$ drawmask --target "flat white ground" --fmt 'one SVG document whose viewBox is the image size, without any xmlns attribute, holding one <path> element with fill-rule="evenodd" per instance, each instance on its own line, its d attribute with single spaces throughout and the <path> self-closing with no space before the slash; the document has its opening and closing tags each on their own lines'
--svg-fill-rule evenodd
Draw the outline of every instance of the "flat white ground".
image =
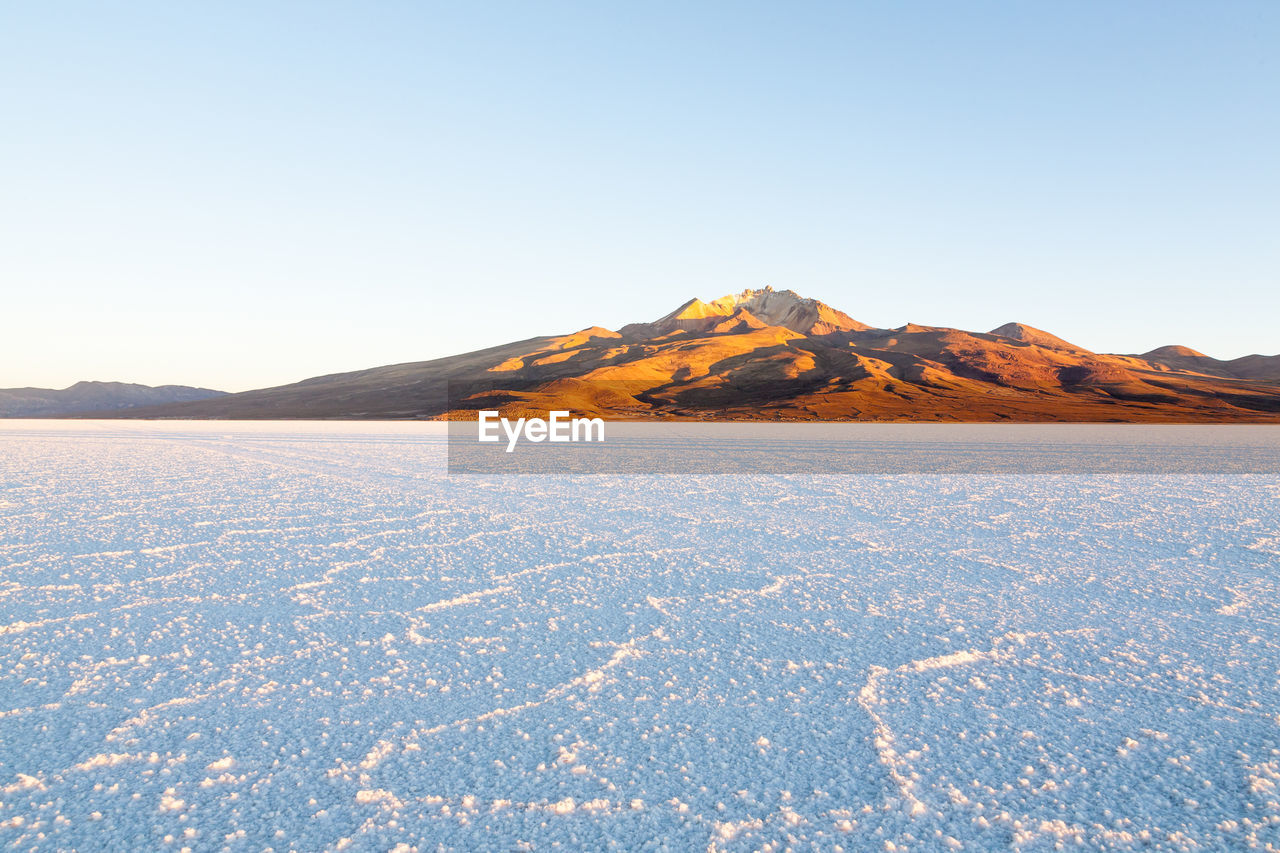
<svg viewBox="0 0 1280 853">
<path fill-rule="evenodd" d="M 0 424 L 0 844 L 17 849 L 463 849 L 879 850 L 1095 848 L 1216 850 L 1280 848 L 1280 476 L 726 476 L 445 478 L 442 433 L 432 425 Z"/>
</svg>

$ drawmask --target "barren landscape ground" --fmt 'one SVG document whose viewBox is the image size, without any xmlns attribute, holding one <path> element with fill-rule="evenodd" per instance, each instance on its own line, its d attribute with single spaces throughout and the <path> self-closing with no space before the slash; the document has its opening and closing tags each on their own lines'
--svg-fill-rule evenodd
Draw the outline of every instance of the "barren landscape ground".
<svg viewBox="0 0 1280 853">
<path fill-rule="evenodd" d="M 1078 474 L 855 475 L 804 471 L 636 476 L 446 476 L 443 424 L 5 422 L 0 428 L 0 843 L 11 849 L 604 849 L 739 850 L 1054 849 L 1060 842 L 1094 849 L 1280 849 L 1280 482 L 1272 449 L 1263 473 L 1098 474 L 1080 445 Z"/>
</svg>

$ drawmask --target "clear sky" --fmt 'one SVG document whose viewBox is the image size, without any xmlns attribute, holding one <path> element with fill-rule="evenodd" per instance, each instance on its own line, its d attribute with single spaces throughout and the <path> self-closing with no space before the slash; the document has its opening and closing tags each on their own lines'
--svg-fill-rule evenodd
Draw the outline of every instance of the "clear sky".
<svg viewBox="0 0 1280 853">
<path fill-rule="evenodd" d="M 1100 351 L 1134 352 L 1178 342 L 1223 358 L 1280 349 L 1280 2 L 1044 0 L 1033 2 L 371 2 L 0 2 L 0 386 L 62 387 L 81 379 L 193 384 L 235 391 L 389 363 L 427 359 L 532 336 L 656 318 L 682 302 L 769 284 L 819 298 L 874 326 L 920 323 L 984 330 L 1015 319 Z"/>
</svg>

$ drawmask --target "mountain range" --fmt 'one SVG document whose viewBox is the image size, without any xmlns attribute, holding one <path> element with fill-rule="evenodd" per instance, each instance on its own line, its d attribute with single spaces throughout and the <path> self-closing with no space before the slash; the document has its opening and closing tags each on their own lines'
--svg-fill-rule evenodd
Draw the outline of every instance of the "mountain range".
<svg viewBox="0 0 1280 853">
<path fill-rule="evenodd" d="M 139 407 L 204 400 L 222 395 L 226 392 L 188 386 L 168 385 L 155 387 L 128 383 L 83 381 L 63 389 L 22 388 L 0 389 L 0 417 L 17 418 L 57 417 L 125 411 Z"/>
<path fill-rule="evenodd" d="M 1280 356 L 1249 356 L 1225 362 L 1177 345 L 1141 354 L 1100 354 L 1018 322 L 983 332 L 910 324 L 896 328 L 874 328 L 819 301 L 765 287 L 705 302 L 694 298 L 654 321 L 629 324 L 615 331 L 595 326 L 569 334 L 533 338 L 450 357 L 317 377 L 288 385 L 189 401 L 135 407 L 111 413 L 120 417 L 386 419 L 467 418 L 483 407 L 512 415 L 563 409 L 604 418 L 771 420 L 1182 422 L 1280 422 Z"/>
</svg>

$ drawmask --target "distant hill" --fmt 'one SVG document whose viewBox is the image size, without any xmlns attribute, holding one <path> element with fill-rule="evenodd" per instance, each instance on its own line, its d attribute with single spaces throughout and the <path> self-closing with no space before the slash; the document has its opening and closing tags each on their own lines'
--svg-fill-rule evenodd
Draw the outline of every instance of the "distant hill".
<svg viewBox="0 0 1280 853">
<path fill-rule="evenodd" d="M 14 389 L 0 389 L 0 418 L 31 418 L 116 413 L 138 407 L 206 400 L 225 395 L 225 392 L 187 386 L 169 385 L 154 387 L 130 383 L 83 381 L 64 389 L 18 388 Z"/>
<path fill-rule="evenodd" d="M 1280 422 L 1280 356 L 1254 356 L 1223 362 L 1182 347 L 1166 347 L 1141 355 L 1098 354 L 1022 323 L 1008 323 L 985 333 L 911 324 L 891 329 L 876 329 L 816 300 L 766 287 L 706 302 L 693 298 L 657 320 L 629 324 L 616 331 L 594 326 L 568 335 L 538 337 L 451 357 L 317 377 L 293 384 L 182 403 L 123 410 L 121 417 L 391 419 L 472 417 L 481 407 L 516 414 L 562 409 L 609 418 L 665 419 L 1082 422 Z"/>
<path fill-rule="evenodd" d="M 1271 356 L 1251 355 L 1231 360 L 1219 360 L 1184 346 L 1170 345 L 1142 354 L 1136 357 L 1157 366 L 1174 370 L 1241 379 L 1268 381 L 1280 380 L 1280 355 Z"/>
</svg>

